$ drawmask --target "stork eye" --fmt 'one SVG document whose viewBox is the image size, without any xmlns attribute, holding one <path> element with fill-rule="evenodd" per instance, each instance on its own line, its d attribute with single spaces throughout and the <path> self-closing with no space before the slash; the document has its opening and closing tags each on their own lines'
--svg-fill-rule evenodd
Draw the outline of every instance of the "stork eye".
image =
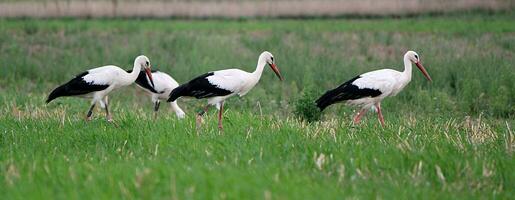
<svg viewBox="0 0 515 200">
<path fill-rule="evenodd" d="M 271 57 L 271 60 L 274 61 L 274 59 L 275 58 Z"/>
<path fill-rule="evenodd" d="M 146 66 L 149 66 L 149 61 L 146 61 L 145 65 L 146 63 Z"/>
<path fill-rule="evenodd" d="M 415 57 L 418 61 L 419 58 L 418 55 L 415 55 Z"/>
</svg>

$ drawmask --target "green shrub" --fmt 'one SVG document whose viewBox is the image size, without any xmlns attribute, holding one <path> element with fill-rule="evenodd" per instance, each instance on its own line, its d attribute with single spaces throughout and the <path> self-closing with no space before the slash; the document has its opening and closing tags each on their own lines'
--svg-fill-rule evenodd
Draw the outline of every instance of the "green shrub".
<svg viewBox="0 0 515 200">
<path fill-rule="evenodd" d="M 317 97 L 318 99 L 319 94 L 312 89 L 307 89 L 302 92 L 302 96 L 295 100 L 294 105 L 294 112 L 297 117 L 308 122 L 312 122 L 320 120 L 321 116 L 321 112 L 319 108 L 316 106 L 315 101 Z"/>
</svg>

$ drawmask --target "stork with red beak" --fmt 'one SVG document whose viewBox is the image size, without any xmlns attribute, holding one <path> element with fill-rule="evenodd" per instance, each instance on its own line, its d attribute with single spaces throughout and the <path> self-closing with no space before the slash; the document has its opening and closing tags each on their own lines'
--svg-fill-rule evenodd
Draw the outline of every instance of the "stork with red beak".
<svg viewBox="0 0 515 200">
<path fill-rule="evenodd" d="M 132 84 L 138 77 L 140 71 L 144 70 L 152 85 L 154 85 L 151 72 L 151 67 L 149 59 L 146 56 L 142 55 L 135 59 L 132 71 L 129 73 L 119 67 L 111 65 L 91 69 L 76 76 L 66 83 L 56 88 L 51 92 L 46 101 L 47 104 L 56 98 L 66 96 L 74 96 L 88 98 L 92 99 L 90 108 L 86 116 L 86 120 L 91 120 L 92 114 L 96 103 L 99 103 L 102 108 L 105 108 L 107 122 L 112 122 L 112 117 L 109 112 L 108 105 L 108 94 L 115 89 Z"/>
<path fill-rule="evenodd" d="M 219 110 L 218 119 L 218 126 L 220 130 L 223 130 L 222 117 L 224 102 L 227 98 L 236 95 L 243 96 L 251 90 L 259 81 L 265 65 L 269 65 L 281 81 L 283 79 L 275 63 L 273 55 L 269 51 L 264 51 L 259 57 L 255 71 L 251 73 L 236 69 L 229 69 L 211 72 L 201 75 L 182 85 L 174 89 L 170 94 L 168 102 L 173 102 L 182 96 L 193 97 L 200 99 L 208 98 L 208 105 L 201 111 L 197 114 L 197 125 L 201 124 L 202 117 L 205 112 L 207 112 L 210 105 L 214 105 Z"/>
<path fill-rule="evenodd" d="M 412 74 L 412 63 L 414 63 L 428 80 L 433 81 L 422 64 L 420 58 L 416 52 L 412 51 L 408 51 L 404 56 L 404 71 L 402 72 L 390 69 L 384 69 L 368 72 L 355 77 L 336 88 L 328 91 L 317 100 L 316 103 L 320 110 L 324 110 L 328 106 L 338 102 L 343 102 L 349 105 L 355 105 L 361 107 L 361 109 L 356 115 L 353 120 L 355 124 L 359 123 L 362 117 L 368 109 L 375 107 L 380 122 L 383 127 L 385 124 L 381 109 L 381 102 L 385 97 L 394 96 L 400 92 L 411 80 Z"/>
</svg>

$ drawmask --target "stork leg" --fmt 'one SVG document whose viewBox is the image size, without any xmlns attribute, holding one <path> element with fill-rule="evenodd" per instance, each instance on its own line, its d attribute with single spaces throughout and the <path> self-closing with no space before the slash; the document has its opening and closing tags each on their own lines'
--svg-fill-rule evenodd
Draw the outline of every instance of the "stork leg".
<svg viewBox="0 0 515 200">
<path fill-rule="evenodd" d="M 361 120 L 361 119 L 367 111 L 367 109 L 361 109 L 354 118 L 353 122 L 355 123 L 353 124 L 359 124 Z"/>
<path fill-rule="evenodd" d="M 224 104 L 223 100 L 220 104 L 220 107 L 218 115 L 218 127 L 220 131 L 223 131 L 222 119 L 223 117 L 222 118 Z"/>
<path fill-rule="evenodd" d="M 154 119 L 157 119 L 157 115 L 160 105 L 160 101 L 158 100 L 154 102 Z"/>
<path fill-rule="evenodd" d="M 105 96 L 104 99 L 105 108 L 106 116 L 106 120 L 109 122 L 113 122 L 112 116 L 111 115 L 109 111 L 108 104 L 109 106 L 108 100 L 108 96 Z"/>
<path fill-rule="evenodd" d="M 92 119 L 93 110 L 95 106 L 95 102 L 93 102 L 90 108 L 87 113 L 86 120 L 87 121 L 91 121 Z"/>
<path fill-rule="evenodd" d="M 380 122 L 383 127 L 385 126 L 385 124 L 381 109 L 380 102 L 376 103 L 375 105 L 377 109 L 378 117 Z"/>
</svg>

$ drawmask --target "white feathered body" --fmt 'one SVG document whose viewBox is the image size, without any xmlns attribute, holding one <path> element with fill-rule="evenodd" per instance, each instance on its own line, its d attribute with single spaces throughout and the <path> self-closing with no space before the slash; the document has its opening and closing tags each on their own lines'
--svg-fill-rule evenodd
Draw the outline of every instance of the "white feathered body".
<svg viewBox="0 0 515 200">
<path fill-rule="evenodd" d="M 353 105 L 361 106 L 365 108 L 371 108 L 374 104 L 383 100 L 384 98 L 397 95 L 411 80 L 411 76 L 406 76 L 405 73 L 390 69 L 383 69 L 369 72 L 363 74 L 357 79 L 352 82 L 352 84 L 357 86 L 360 89 L 375 89 L 380 91 L 382 93 L 378 96 L 374 97 L 366 97 L 358 99 L 346 101 L 346 104 Z"/>
<path fill-rule="evenodd" d="M 87 70 L 88 74 L 81 77 L 87 83 L 93 85 L 109 85 L 106 89 L 98 91 L 91 92 L 83 95 L 79 95 L 79 97 L 88 98 L 92 98 L 96 101 L 99 101 L 102 107 L 104 102 L 100 101 L 102 99 L 106 96 L 112 91 L 119 88 L 132 84 L 138 76 L 133 76 L 129 73 L 122 69 L 116 66 L 112 65 L 104 66 Z"/>
<path fill-rule="evenodd" d="M 247 94 L 259 81 L 259 77 L 252 73 L 247 72 L 239 69 L 227 69 L 225 70 L 214 71 L 212 75 L 207 77 L 207 80 L 212 84 L 222 89 L 227 90 L 233 92 L 230 94 L 225 96 L 221 96 L 213 97 L 208 99 L 208 103 L 212 105 L 217 105 L 221 102 L 228 98 L 237 94 L 241 97 Z"/>
</svg>

